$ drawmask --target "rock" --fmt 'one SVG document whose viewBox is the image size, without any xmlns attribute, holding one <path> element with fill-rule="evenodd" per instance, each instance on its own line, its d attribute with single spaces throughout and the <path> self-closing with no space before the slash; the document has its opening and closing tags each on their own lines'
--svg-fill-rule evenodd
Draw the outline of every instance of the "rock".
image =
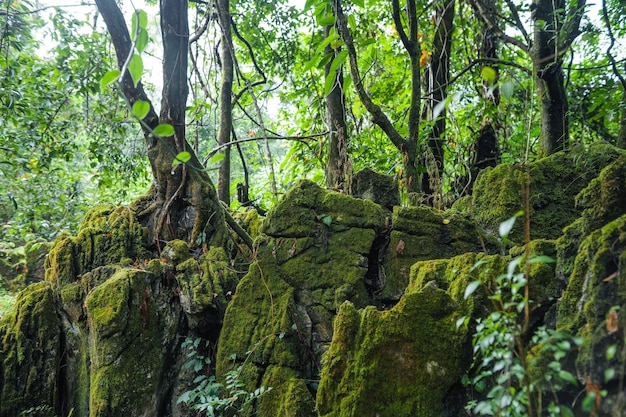
<svg viewBox="0 0 626 417">
<path fill-rule="evenodd" d="M 394 206 L 400 205 L 400 198 L 398 184 L 397 180 L 390 176 L 381 174 L 374 171 L 369 168 L 365 168 L 354 174 L 352 181 L 352 196 L 358 198 L 370 200 L 391 211 Z"/>
</svg>

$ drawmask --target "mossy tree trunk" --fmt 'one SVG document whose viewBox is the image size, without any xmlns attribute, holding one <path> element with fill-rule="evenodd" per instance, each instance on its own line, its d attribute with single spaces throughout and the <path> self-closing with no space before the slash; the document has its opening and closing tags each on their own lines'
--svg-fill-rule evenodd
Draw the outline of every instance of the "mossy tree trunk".
<svg viewBox="0 0 626 417">
<path fill-rule="evenodd" d="M 187 68 L 189 33 L 188 27 L 187 0 L 160 0 L 160 20 L 163 48 L 163 85 L 160 116 L 146 95 L 141 82 L 135 86 L 128 72 L 122 74 L 121 85 L 123 93 L 131 106 L 139 100 L 150 102 L 150 111 L 143 120 L 142 126 L 153 176 L 153 184 L 150 195 L 139 208 L 138 217 L 149 229 L 151 242 L 160 247 L 160 242 L 176 238 L 185 240 L 193 246 L 215 239 L 220 240 L 224 231 L 224 211 L 217 198 L 215 188 L 200 162 L 187 142 L 185 134 L 185 110 L 188 92 L 187 81 Z M 115 49 L 118 65 L 121 70 L 132 51 L 133 43 L 122 13 L 114 0 L 96 0 L 97 7 L 104 19 Z M 169 123 L 175 128 L 174 136 L 158 138 L 151 133 L 161 123 Z M 188 162 L 172 168 L 172 162 L 181 151 L 188 151 L 191 156 Z"/>
</svg>

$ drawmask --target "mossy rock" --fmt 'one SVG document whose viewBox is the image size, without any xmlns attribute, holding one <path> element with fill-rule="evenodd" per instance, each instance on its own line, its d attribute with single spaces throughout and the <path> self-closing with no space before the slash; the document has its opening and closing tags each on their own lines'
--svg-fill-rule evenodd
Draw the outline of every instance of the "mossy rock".
<svg viewBox="0 0 626 417">
<path fill-rule="evenodd" d="M 57 374 L 61 366 L 62 346 L 61 327 L 51 285 L 45 281 L 31 285 L 20 292 L 13 312 L 2 317 L 0 321 L 0 399 L 0 416 L 16 416 L 26 409 L 37 410 L 40 416 L 54 416 L 63 400 L 62 392 Z"/>
<path fill-rule="evenodd" d="M 624 155 L 624 151 L 607 144 L 595 144 L 586 148 L 579 146 L 567 151 L 559 152 L 531 163 L 526 166 L 501 165 L 483 170 L 477 179 L 473 192 L 471 210 L 479 225 L 489 233 L 497 235 L 499 224 L 524 209 L 524 191 L 527 173 L 530 177 L 530 201 L 531 239 L 556 239 L 560 237 L 563 229 L 581 215 L 582 209 L 575 206 L 574 202 L 576 195 L 596 177 L 604 167 Z M 517 223 L 508 237 L 514 243 L 524 243 L 522 222 Z"/>
<path fill-rule="evenodd" d="M 317 407 L 320 416 L 443 417 L 445 413 L 447 395 L 469 366 L 471 357 L 467 348 L 467 335 L 465 331 L 456 329 L 456 320 L 460 317 L 457 304 L 442 290 L 433 285 L 428 285 L 419 291 L 407 291 L 398 304 L 388 311 L 378 311 L 373 307 L 368 307 L 361 311 L 356 310 L 351 303 L 344 303 L 337 316 L 332 344 L 325 355 L 317 398 Z"/>
<path fill-rule="evenodd" d="M 559 264 L 557 270 L 561 279 L 566 280 L 572 272 L 577 252 L 582 242 L 589 234 L 626 213 L 626 155 L 622 155 L 612 163 L 604 168 L 597 177 L 590 182 L 576 197 L 576 207 L 582 211 L 581 216 L 570 225 L 565 228 L 563 236 L 558 240 L 558 254 Z"/>
<path fill-rule="evenodd" d="M 125 262 L 142 261 L 151 257 L 150 253 L 145 249 L 146 245 L 147 230 L 136 220 L 133 212 L 127 207 L 116 208 L 110 205 L 103 205 L 90 210 L 85 216 L 79 228 L 77 235 L 73 237 L 66 233 L 61 234 L 56 240 L 45 262 L 46 270 L 46 279 L 56 285 L 61 286 L 77 281 L 83 274 L 101 266 Z"/>
<path fill-rule="evenodd" d="M 181 309 L 171 302 L 174 297 L 172 290 L 173 282 L 168 282 L 167 275 L 155 277 L 147 271 L 134 269 L 121 268 L 110 279 L 93 289 L 87 296 L 85 301 L 89 330 L 89 416 L 158 415 L 165 405 L 161 402 L 168 397 L 166 393 L 172 390 L 178 372 L 174 354 L 181 342 Z"/>
<path fill-rule="evenodd" d="M 373 229 L 382 227 L 384 220 L 383 210 L 380 206 L 368 200 L 351 198 L 339 193 L 322 189 L 314 182 L 306 180 L 301 182 L 289 191 L 280 202 L 271 209 L 261 228 L 261 232 L 272 237 L 307 237 L 323 226 L 333 230 L 343 230 L 354 227 L 358 228 Z"/>
<path fill-rule="evenodd" d="M 492 240 L 485 238 L 482 233 L 466 215 L 454 210 L 445 212 L 425 206 L 415 207 L 394 207 L 392 218 L 393 229 L 389 235 L 388 256 L 384 264 L 384 286 L 378 294 L 379 299 L 393 303 L 397 302 L 409 282 L 410 269 L 412 265 L 419 261 L 450 258 L 468 252 L 479 252 L 484 250 L 495 251 L 495 246 Z"/>
<path fill-rule="evenodd" d="M 576 364 L 579 380 L 610 387 L 611 383 L 623 378 L 623 356 L 620 352 L 624 352 L 624 330 L 626 323 L 624 312 L 626 308 L 626 214 L 596 230 L 583 240 L 575 260 L 572 274 L 559 306 L 558 314 L 557 329 L 582 337 L 584 342 L 578 353 Z M 617 370 L 610 382 L 604 380 L 604 369 Z M 618 354 L 611 358 L 607 358 L 607 351 L 611 345 L 616 347 Z"/>
<path fill-rule="evenodd" d="M 273 389 L 259 403 L 259 416 L 275 416 L 277 410 L 267 404 L 278 404 L 286 400 L 281 406 L 286 415 L 306 415 L 303 410 L 311 410 L 314 402 L 309 383 L 317 378 L 321 353 L 331 341 L 333 319 L 340 305 L 347 299 L 361 307 L 370 303 L 370 295 L 365 284 L 365 277 L 368 271 L 368 257 L 379 229 L 384 228 L 383 208 L 369 201 L 361 200 L 323 189 L 311 182 L 305 181 L 294 188 L 271 210 L 262 227 L 266 237 L 261 238 L 256 261 L 250 267 L 248 274 L 239 282 L 234 296 L 227 308 L 219 341 L 217 360 L 217 377 L 223 379 L 226 373 L 245 363 L 241 376 L 249 388 L 254 389 L 261 383 Z M 293 402 L 295 393 L 306 393 L 309 397 Z"/>
</svg>

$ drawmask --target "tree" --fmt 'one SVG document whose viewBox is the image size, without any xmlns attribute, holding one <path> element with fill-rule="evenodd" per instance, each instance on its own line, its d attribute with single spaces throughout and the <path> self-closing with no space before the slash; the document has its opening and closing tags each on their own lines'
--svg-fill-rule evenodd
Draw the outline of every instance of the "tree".
<svg viewBox="0 0 626 417">
<path fill-rule="evenodd" d="M 413 0 L 407 2 L 407 11 L 409 23 L 409 31 L 408 36 L 400 22 L 398 1 L 394 0 L 394 20 L 401 39 L 410 59 L 411 77 L 411 88 L 410 92 L 411 102 L 408 112 L 408 137 L 404 137 L 394 125 L 378 104 L 374 103 L 365 86 L 359 67 L 359 62 L 354 40 L 350 30 L 347 17 L 344 12 L 341 0 L 334 0 L 332 4 L 337 20 L 337 30 L 344 42 L 348 53 L 352 80 L 360 101 L 370 114 L 375 125 L 379 126 L 400 153 L 403 161 L 403 176 L 408 191 L 419 191 L 418 160 L 417 156 L 421 89 L 420 70 L 420 50 L 418 40 L 416 5 Z"/>
<path fill-rule="evenodd" d="M 325 96 L 326 114 L 326 121 L 328 128 L 328 160 L 326 166 L 326 183 L 329 188 L 340 189 L 350 193 L 351 187 L 352 166 L 348 151 L 348 128 L 346 120 L 346 97 L 343 89 L 344 85 L 343 69 L 341 65 L 337 68 L 337 63 L 341 53 L 341 47 L 334 48 L 330 43 L 324 47 L 324 54 L 333 57 L 325 64 L 324 73 L 327 84 L 331 85 L 330 90 Z M 334 26 L 324 26 L 324 37 L 328 38 L 334 30 Z"/>
<path fill-rule="evenodd" d="M 151 241 L 157 245 L 163 240 L 182 239 L 194 246 L 206 242 L 222 243 L 225 226 L 224 219 L 225 213 L 217 197 L 215 187 L 187 141 L 185 134 L 186 105 L 188 92 L 187 81 L 187 69 L 189 32 L 188 27 L 188 5 L 186 0 L 160 0 L 160 23 L 163 46 L 163 86 L 161 108 L 159 116 L 145 93 L 141 81 L 133 78 L 128 70 L 128 63 L 135 55 L 136 37 L 130 35 L 122 14 L 114 0 L 97 0 L 96 4 L 104 19 L 115 49 L 118 66 L 122 72 L 120 82 L 123 93 L 131 107 L 143 102 L 150 107 L 141 123 L 153 176 L 153 186 L 139 213 L 139 219 L 149 227 Z M 173 129 L 158 137 L 158 127 L 169 124 Z M 185 155 L 187 160 L 174 166 L 171 162 L 181 154 Z M 138 34 L 139 22 L 135 26 Z M 136 13 L 134 19 L 140 19 Z"/>
<path fill-rule="evenodd" d="M 497 25 L 489 14 L 485 2 L 481 0 L 477 0 L 475 4 L 483 21 L 491 27 L 503 41 L 518 47 L 527 53 L 532 60 L 533 72 L 541 114 L 541 136 L 540 145 L 542 154 L 550 154 L 565 148 L 569 140 L 569 124 L 568 103 L 563 72 L 563 59 L 580 33 L 580 22 L 584 13 L 586 0 L 578 0 L 573 6 L 562 0 L 555 2 L 548 0 L 534 0 L 530 7 L 532 26 L 532 38 L 528 33 L 520 18 L 517 6 L 511 2 L 507 3 L 512 21 L 524 40 L 506 34 L 504 29 Z"/>
</svg>

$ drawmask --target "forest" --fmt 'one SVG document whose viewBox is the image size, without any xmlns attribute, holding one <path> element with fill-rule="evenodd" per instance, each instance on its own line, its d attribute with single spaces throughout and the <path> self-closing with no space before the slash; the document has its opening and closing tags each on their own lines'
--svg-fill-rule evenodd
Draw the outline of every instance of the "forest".
<svg viewBox="0 0 626 417">
<path fill-rule="evenodd" d="M 83 416 L 144 415 L 149 416 L 218 415 L 304 416 L 623 415 L 626 350 L 622 306 L 626 306 L 626 219 L 626 2 L 619 0 L 435 0 L 423 3 L 417 0 L 169 0 L 72 2 L 4 0 L 0 3 L 0 354 L 0 415 Z M 381 346 L 405 344 L 419 363 L 449 363 L 445 371 L 428 371 L 390 354 L 378 363 Z M 418 335 L 455 348 L 447 360 L 406 340 Z M 114 366 L 136 368 L 149 382 L 135 376 L 120 380 Z M 415 378 L 385 373 L 396 368 L 417 369 Z M 611 291 L 588 283 L 591 270 Z M 384 389 L 370 389 L 370 382 L 396 381 Z M 347 388 L 348 381 L 362 383 L 362 390 Z"/>
</svg>

